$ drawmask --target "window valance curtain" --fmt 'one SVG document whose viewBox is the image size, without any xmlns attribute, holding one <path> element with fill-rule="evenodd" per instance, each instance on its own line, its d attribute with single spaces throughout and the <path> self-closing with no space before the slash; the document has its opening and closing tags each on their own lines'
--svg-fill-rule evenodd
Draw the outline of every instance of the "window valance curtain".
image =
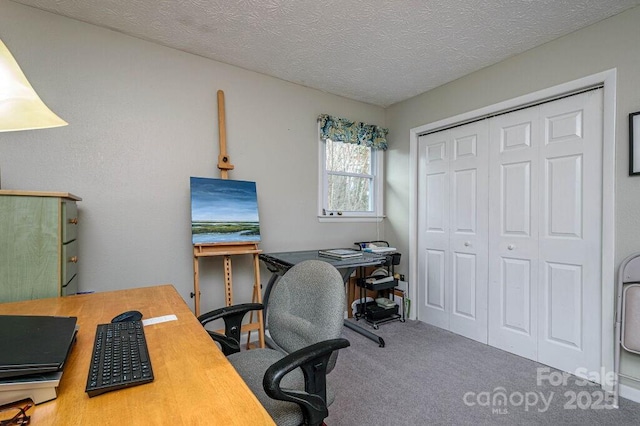
<svg viewBox="0 0 640 426">
<path fill-rule="evenodd" d="M 389 130 L 378 126 L 364 123 L 351 121 L 344 118 L 336 117 L 325 114 L 321 114 L 318 118 L 320 129 L 320 136 L 323 141 L 329 139 L 333 141 L 364 145 L 373 149 L 387 150 L 388 147 L 386 137 Z"/>
</svg>

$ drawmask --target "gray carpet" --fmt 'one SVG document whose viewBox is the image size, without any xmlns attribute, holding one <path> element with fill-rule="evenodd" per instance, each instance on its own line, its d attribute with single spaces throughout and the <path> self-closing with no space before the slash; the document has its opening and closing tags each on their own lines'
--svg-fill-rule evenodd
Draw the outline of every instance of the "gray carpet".
<svg viewBox="0 0 640 426">
<path fill-rule="evenodd" d="M 537 385 L 538 369 L 546 366 L 416 321 L 385 323 L 375 332 L 385 339 L 386 347 L 380 349 L 377 344 L 346 328 L 343 334 L 352 343 L 349 348 L 341 350 L 336 367 L 328 378 L 336 394 L 336 400 L 329 408 L 329 416 L 325 422 L 330 426 L 381 425 L 498 425 L 507 424 L 530 425 L 640 425 L 640 405 L 620 397 L 618 409 L 605 408 L 607 402 L 600 402 L 604 394 L 599 387 L 569 376 L 564 383 L 558 371 L 551 369 Z M 501 390 L 507 401 L 500 398 Z"/>
</svg>

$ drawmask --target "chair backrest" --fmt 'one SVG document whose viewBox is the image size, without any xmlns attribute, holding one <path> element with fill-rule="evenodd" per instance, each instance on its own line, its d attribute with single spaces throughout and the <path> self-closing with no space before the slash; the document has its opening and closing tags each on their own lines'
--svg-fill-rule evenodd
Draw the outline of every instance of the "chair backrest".
<svg viewBox="0 0 640 426">
<path fill-rule="evenodd" d="M 617 319 L 621 324 L 620 343 L 625 350 L 633 353 L 640 354 L 640 252 L 627 257 L 621 264 L 619 269 L 618 298 Z"/>
<path fill-rule="evenodd" d="M 345 289 L 342 277 L 335 267 L 326 262 L 315 260 L 308 260 L 295 265 L 284 274 L 274 287 L 269 298 L 267 310 L 267 320 L 270 336 L 278 346 L 288 353 L 321 341 L 340 337 L 343 327 L 345 307 Z"/>
<path fill-rule="evenodd" d="M 625 350 L 633 353 L 640 354 L 640 284 L 630 284 L 623 289 L 623 297 L 621 343 Z"/>
<path fill-rule="evenodd" d="M 640 282 L 640 253 L 636 253 L 628 258 L 621 264 L 621 270 L 620 279 L 624 283 Z"/>
</svg>

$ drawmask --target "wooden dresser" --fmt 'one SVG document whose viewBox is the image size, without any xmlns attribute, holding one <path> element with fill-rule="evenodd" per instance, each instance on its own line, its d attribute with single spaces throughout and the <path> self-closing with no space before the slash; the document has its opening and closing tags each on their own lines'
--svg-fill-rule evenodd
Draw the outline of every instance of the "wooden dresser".
<svg viewBox="0 0 640 426">
<path fill-rule="evenodd" d="M 0 190 L 0 303 L 59 296 L 76 293 L 78 286 L 77 226 L 78 222 L 77 203 L 81 198 L 68 193 L 53 192 Z"/>
</svg>

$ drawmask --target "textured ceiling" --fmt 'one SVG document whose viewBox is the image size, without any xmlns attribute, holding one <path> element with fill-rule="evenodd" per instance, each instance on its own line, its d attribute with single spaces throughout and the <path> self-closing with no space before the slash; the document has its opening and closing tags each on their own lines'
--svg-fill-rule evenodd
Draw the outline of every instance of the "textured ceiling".
<svg viewBox="0 0 640 426">
<path fill-rule="evenodd" d="M 16 2 L 73 18 L 222 62 L 349 98 L 385 107 L 416 95 L 640 4 L 639 0 L 309 0 L 15 0 Z"/>
</svg>

